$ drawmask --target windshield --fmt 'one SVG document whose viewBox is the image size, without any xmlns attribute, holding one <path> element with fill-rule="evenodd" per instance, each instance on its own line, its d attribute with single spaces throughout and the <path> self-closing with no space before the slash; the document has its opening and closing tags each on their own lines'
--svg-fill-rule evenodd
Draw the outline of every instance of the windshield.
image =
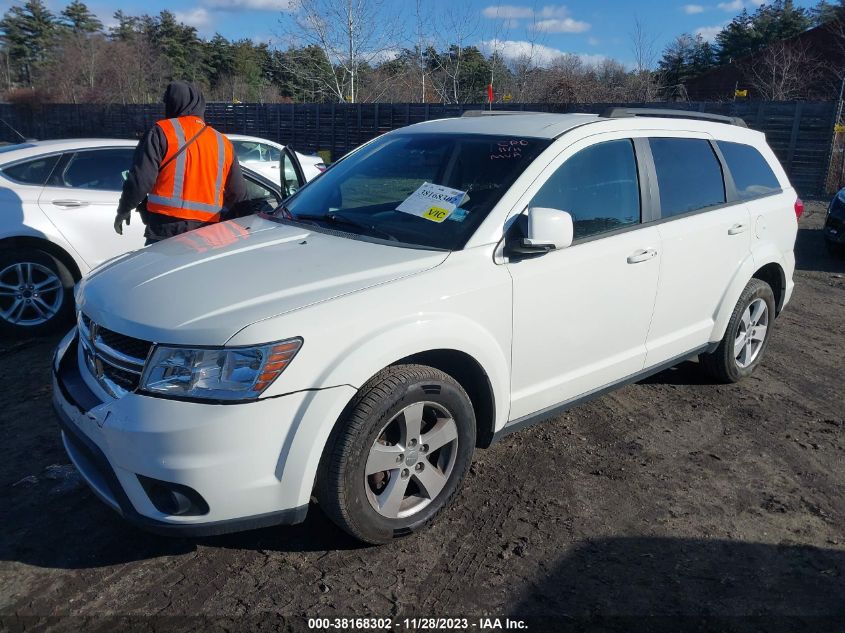
<svg viewBox="0 0 845 633">
<path fill-rule="evenodd" d="M 405 244 L 451 250 L 462 248 L 473 233 L 505 192 L 537 155 L 552 142 L 547 139 L 525 138 L 505 136 L 444 134 L 390 134 L 383 137 L 338 163 L 290 199 L 276 212 L 277 216 Z"/>
</svg>

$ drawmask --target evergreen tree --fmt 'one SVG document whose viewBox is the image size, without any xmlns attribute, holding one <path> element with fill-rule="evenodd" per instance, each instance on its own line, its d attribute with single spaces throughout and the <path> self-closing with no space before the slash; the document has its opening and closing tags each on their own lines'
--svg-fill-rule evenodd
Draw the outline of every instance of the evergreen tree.
<svg viewBox="0 0 845 633">
<path fill-rule="evenodd" d="M 757 50 L 760 46 L 760 34 L 755 28 L 754 21 L 744 8 L 743 11 L 718 33 L 716 37 L 716 42 L 718 46 L 718 59 L 721 64 L 727 63 L 745 56 Z"/>
<path fill-rule="evenodd" d="M 811 27 L 813 23 L 812 15 L 804 8 L 795 6 L 793 0 L 773 0 L 768 4 L 763 4 L 751 15 L 745 10 L 731 21 L 716 37 L 719 48 L 719 63 L 729 63 L 750 55 L 778 41 L 796 36 Z"/>
<path fill-rule="evenodd" d="M 48 52 L 56 25 L 55 17 L 41 0 L 27 0 L 24 5 L 11 7 L 0 21 L 0 35 L 17 79 L 33 88 L 36 74 L 47 58 Z"/>
<path fill-rule="evenodd" d="M 102 22 L 89 9 L 85 3 L 78 0 L 74 0 L 62 10 L 61 14 L 60 23 L 68 28 L 75 33 L 84 34 L 91 34 L 101 31 L 103 27 Z"/>
<path fill-rule="evenodd" d="M 135 16 L 131 16 L 123 12 L 123 10 L 118 10 L 113 14 L 116 24 L 109 29 L 109 37 L 114 40 L 127 41 L 134 39 L 138 34 L 140 30 L 140 19 Z"/>
<path fill-rule="evenodd" d="M 686 33 L 677 37 L 666 46 L 658 65 L 663 84 L 671 88 L 680 85 L 690 76 L 696 52 L 696 38 Z"/>
<path fill-rule="evenodd" d="M 820 25 L 829 23 L 835 20 L 841 20 L 845 21 L 845 0 L 839 0 L 831 3 L 826 0 L 820 0 L 816 6 L 810 9 L 809 14 L 814 25 Z"/>
<path fill-rule="evenodd" d="M 163 10 L 155 19 L 145 15 L 141 19 L 142 28 L 146 33 L 150 42 L 170 64 L 172 78 L 197 82 L 204 81 L 208 73 L 204 63 L 202 47 L 195 28 L 179 22 L 171 11 Z"/>
</svg>

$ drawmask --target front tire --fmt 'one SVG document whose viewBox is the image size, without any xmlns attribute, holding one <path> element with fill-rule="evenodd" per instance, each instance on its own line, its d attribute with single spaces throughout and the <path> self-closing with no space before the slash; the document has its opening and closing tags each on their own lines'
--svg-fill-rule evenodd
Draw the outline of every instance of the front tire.
<svg viewBox="0 0 845 633">
<path fill-rule="evenodd" d="M 27 248 L 6 250 L 0 254 L 0 332 L 18 336 L 29 336 L 53 333 L 67 325 L 73 313 L 73 277 L 63 262 L 43 251 Z"/>
<path fill-rule="evenodd" d="M 470 465 L 476 437 L 476 421 L 471 401 L 462 387 L 448 374 L 430 367 L 419 365 L 396 365 L 383 370 L 361 388 L 330 438 L 322 459 L 317 487 L 317 496 L 321 508 L 340 527 L 359 540 L 373 544 L 385 543 L 422 529 L 447 505 L 459 488 Z"/>
<path fill-rule="evenodd" d="M 704 370 L 717 381 L 725 383 L 734 383 L 750 375 L 760 363 L 768 344 L 775 315 L 775 302 L 771 287 L 760 279 L 752 278 L 746 286 L 730 318 L 724 337 L 714 352 L 700 355 L 699 360 Z"/>
</svg>

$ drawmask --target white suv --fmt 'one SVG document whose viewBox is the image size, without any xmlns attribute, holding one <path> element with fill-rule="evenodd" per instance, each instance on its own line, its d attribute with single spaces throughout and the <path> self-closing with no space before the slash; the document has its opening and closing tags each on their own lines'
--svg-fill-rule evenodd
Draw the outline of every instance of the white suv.
<svg viewBox="0 0 845 633">
<path fill-rule="evenodd" d="M 61 342 L 54 359 L 54 394 L 68 454 L 98 496 L 133 523 L 167 533 L 210 534 L 303 520 L 312 497 L 337 524 L 361 540 L 378 544 L 412 532 L 429 522 L 458 491 L 476 448 L 614 388 L 694 357 L 719 381 L 735 381 L 750 374 L 761 361 L 775 318 L 792 294 L 793 252 L 800 201 L 762 135 L 727 119 L 716 121 L 616 110 L 603 116 L 542 114 L 464 117 L 423 123 L 382 135 L 341 160 L 273 212 L 208 227 L 111 261 L 84 278 L 77 289 L 78 327 Z"/>
</svg>

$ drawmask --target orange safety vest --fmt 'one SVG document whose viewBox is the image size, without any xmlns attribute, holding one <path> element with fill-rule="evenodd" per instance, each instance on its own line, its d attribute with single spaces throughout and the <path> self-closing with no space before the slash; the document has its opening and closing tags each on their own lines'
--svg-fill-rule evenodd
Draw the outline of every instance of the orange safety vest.
<svg viewBox="0 0 845 633">
<path fill-rule="evenodd" d="M 156 123 L 163 131 L 167 140 L 167 150 L 154 186 L 147 199 L 147 210 L 153 212 L 181 219 L 205 222 L 218 222 L 223 204 L 223 191 L 234 157 L 234 151 L 230 141 L 210 126 L 173 160 L 169 160 L 203 128 L 204 122 L 194 115 L 176 118 L 163 120 Z"/>
</svg>

